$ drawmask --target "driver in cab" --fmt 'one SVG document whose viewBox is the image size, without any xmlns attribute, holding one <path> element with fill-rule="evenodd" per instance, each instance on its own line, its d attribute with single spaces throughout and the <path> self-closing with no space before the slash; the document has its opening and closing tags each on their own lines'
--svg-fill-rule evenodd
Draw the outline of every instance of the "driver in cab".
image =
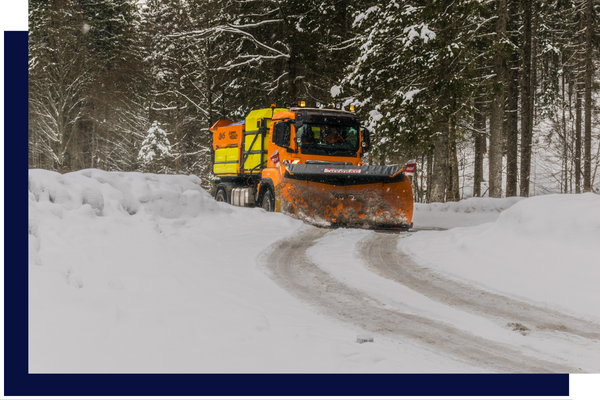
<svg viewBox="0 0 600 400">
<path fill-rule="evenodd" d="M 339 134 L 337 128 L 335 127 L 330 127 L 326 132 L 325 134 L 324 141 L 326 144 L 333 144 L 340 143 L 344 142 L 344 141 L 343 137 Z"/>
</svg>

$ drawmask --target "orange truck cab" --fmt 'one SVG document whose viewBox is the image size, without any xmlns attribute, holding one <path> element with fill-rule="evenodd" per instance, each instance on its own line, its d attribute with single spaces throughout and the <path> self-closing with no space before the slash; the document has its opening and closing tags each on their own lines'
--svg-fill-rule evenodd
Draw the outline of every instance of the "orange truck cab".
<svg viewBox="0 0 600 400">
<path fill-rule="evenodd" d="M 358 117 L 352 112 L 328 109 L 295 107 L 290 109 L 271 107 L 250 112 L 244 121 L 219 121 L 212 126 L 214 156 L 213 173 L 217 178 L 216 199 L 236 206 L 249 207 L 259 206 L 268 211 L 282 212 L 318 226 L 345 226 L 382 229 L 386 228 L 407 230 L 411 226 L 413 209 L 412 187 L 404 172 L 404 166 L 364 166 L 361 157 L 370 147 L 369 131 L 360 125 Z"/>
</svg>

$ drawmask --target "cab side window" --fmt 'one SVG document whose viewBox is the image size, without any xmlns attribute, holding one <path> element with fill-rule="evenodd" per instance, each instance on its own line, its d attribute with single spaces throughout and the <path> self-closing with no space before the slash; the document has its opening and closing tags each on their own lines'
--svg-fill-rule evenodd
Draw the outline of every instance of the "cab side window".
<svg viewBox="0 0 600 400">
<path fill-rule="evenodd" d="M 278 122 L 274 125 L 273 134 L 273 142 L 277 145 L 281 147 L 290 147 L 291 131 L 290 124 L 287 122 Z"/>
</svg>

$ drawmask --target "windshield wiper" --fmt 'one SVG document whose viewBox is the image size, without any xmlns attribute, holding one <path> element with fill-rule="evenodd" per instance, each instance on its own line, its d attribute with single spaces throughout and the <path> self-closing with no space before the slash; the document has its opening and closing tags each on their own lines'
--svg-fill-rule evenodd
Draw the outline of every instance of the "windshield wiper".
<svg viewBox="0 0 600 400">
<path fill-rule="evenodd" d="M 309 147 L 305 145 L 301 149 L 302 153 L 305 154 L 324 155 L 329 155 L 329 154 L 325 149 L 314 147 L 313 146 Z"/>
<path fill-rule="evenodd" d="M 329 152 L 328 155 L 337 156 L 355 156 L 356 152 L 354 152 L 351 150 L 340 150 L 336 151 Z"/>
</svg>

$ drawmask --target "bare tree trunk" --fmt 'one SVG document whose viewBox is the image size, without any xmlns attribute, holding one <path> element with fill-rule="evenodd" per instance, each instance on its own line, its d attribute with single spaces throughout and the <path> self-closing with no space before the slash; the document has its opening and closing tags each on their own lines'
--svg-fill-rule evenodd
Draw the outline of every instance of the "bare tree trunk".
<svg viewBox="0 0 600 400">
<path fill-rule="evenodd" d="M 523 32 L 523 63 L 521 85 L 522 89 L 521 106 L 521 138 L 520 195 L 525 197 L 529 196 L 531 162 L 532 130 L 532 108 L 531 91 L 532 87 L 531 82 L 531 67 L 532 51 L 531 34 L 532 6 L 530 1 L 525 1 L 523 18 L 524 19 Z"/>
<path fill-rule="evenodd" d="M 458 164 L 455 125 L 453 122 L 451 126 L 450 139 L 450 159 L 452 175 L 452 179 L 451 192 L 453 201 L 460 201 L 459 176 L 459 168 Z"/>
<path fill-rule="evenodd" d="M 96 133 L 96 125 L 97 127 L 96 121 L 93 121 L 92 124 L 91 143 L 90 148 L 91 146 L 90 157 L 90 168 L 94 168 L 94 165 L 96 153 L 96 144 L 97 140 Z"/>
<path fill-rule="evenodd" d="M 419 175 L 418 170 L 415 165 L 415 171 L 414 176 L 410 177 L 410 181 L 412 186 L 413 196 L 413 200 L 414 202 L 418 202 L 419 187 L 418 176 Z"/>
<path fill-rule="evenodd" d="M 577 64 L 576 83 L 575 87 L 576 93 L 576 104 L 575 149 L 575 193 L 581 193 L 581 189 L 580 185 L 581 181 L 581 136 L 582 114 L 582 83 L 583 79 L 582 75 L 583 67 L 582 53 L 584 52 L 584 41 L 583 34 L 580 33 L 578 39 L 579 44 L 577 52 L 577 58 L 578 62 Z M 584 28 L 583 15 L 580 14 L 580 22 L 579 27 L 581 32 Z"/>
<path fill-rule="evenodd" d="M 432 178 L 431 202 L 444 202 L 446 188 L 446 184 L 448 164 L 448 139 L 449 131 L 448 122 L 444 122 L 440 124 L 440 129 L 441 133 L 435 142 L 434 159 Z"/>
<path fill-rule="evenodd" d="M 585 121 L 584 144 L 584 162 L 583 185 L 583 192 L 590 192 L 592 187 L 591 174 L 591 133 L 592 99 L 592 74 L 593 70 L 592 59 L 592 33 L 593 28 L 592 19 L 592 0 L 587 0 L 586 15 L 586 46 L 585 69 Z"/>
<path fill-rule="evenodd" d="M 212 127 L 212 126 L 216 119 L 214 115 L 217 108 L 217 104 L 214 104 L 213 97 L 214 90 L 215 88 L 213 76 L 213 70 L 207 64 L 206 69 L 206 74 L 205 83 L 207 90 L 208 127 Z M 210 153 L 210 159 L 211 161 L 215 160 L 215 151 L 212 146 L 208 146 Z M 207 52 L 210 56 L 213 54 L 212 47 L 208 40 L 204 43 L 206 43 Z M 209 129 L 207 132 L 207 143 L 212 143 L 212 133 Z"/>
<path fill-rule="evenodd" d="M 565 164 L 565 168 L 568 173 L 566 173 L 565 182 L 565 193 L 572 193 L 573 160 L 572 154 L 574 129 L 573 104 L 573 98 L 574 84 L 573 80 L 569 80 L 568 87 L 568 98 L 569 120 L 570 121 L 568 130 L 569 132 L 565 146 L 565 155 L 566 159 Z"/>
<path fill-rule="evenodd" d="M 510 68 L 508 75 L 506 122 L 506 144 L 507 166 L 506 196 L 509 197 L 517 196 L 518 166 L 518 119 L 517 114 L 519 90 L 518 84 L 519 56 L 517 51 L 513 50 L 511 55 Z M 518 8 L 519 4 L 518 0 L 511 0 L 509 17 L 507 25 L 510 25 L 509 31 L 516 31 L 516 18 L 518 18 Z"/>
<path fill-rule="evenodd" d="M 581 134 L 582 112 L 582 95 L 580 86 L 579 81 L 576 87 L 576 105 L 575 148 L 574 163 L 575 161 L 575 172 L 574 176 L 575 184 L 575 193 L 581 193 L 580 183 L 581 181 Z"/>
<path fill-rule="evenodd" d="M 532 132 L 535 125 L 535 120 L 536 116 L 535 111 L 536 94 L 537 86 L 537 75 L 538 71 L 537 66 L 537 59 L 538 37 L 537 33 L 538 31 L 540 13 L 539 10 L 535 10 L 532 14 L 531 39 L 532 37 L 531 56 L 531 108 L 530 112 L 531 118 L 531 126 Z M 531 0 L 532 6 L 536 5 L 536 1 Z"/>
<path fill-rule="evenodd" d="M 566 118 L 566 104 L 565 81 L 565 71 L 564 54 L 561 57 L 561 67 L 563 72 L 561 77 L 562 95 L 562 115 L 563 149 L 563 160 L 561 174 L 561 193 L 567 193 L 567 170 L 568 148 L 567 146 L 568 140 Z"/>
<path fill-rule="evenodd" d="M 494 82 L 495 89 L 492 99 L 490 129 L 489 170 L 489 196 L 497 198 L 501 197 L 502 193 L 502 174 L 503 152 L 503 130 L 504 104 L 504 84 L 505 80 L 504 53 L 503 49 L 506 38 L 506 0 L 497 0 L 498 14 L 498 18 L 496 22 L 496 33 L 494 63 L 494 71 L 495 75 Z"/>
<path fill-rule="evenodd" d="M 452 190 L 453 186 L 453 176 L 454 178 L 453 169 L 453 145 L 455 145 L 453 135 L 453 131 L 451 123 L 449 123 L 448 128 L 449 128 L 448 139 L 448 153 L 446 183 L 445 197 L 446 201 L 454 201 L 453 192 Z"/>
<path fill-rule="evenodd" d="M 425 161 L 425 157 L 423 154 L 421 161 L 421 167 L 420 171 L 421 171 L 419 178 L 420 178 L 419 197 L 419 202 L 423 202 L 423 198 L 424 192 L 423 188 L 424 186 L 423 177 L 425 169 L 424 168 Z"/>
<path fill-rule="evenodd" d="M 427 172 L 426 183 L 427 187 L 426 196 L 426 201 L 427 203 L 431 203 L 432 182 L 433 166 L 433 153 L 430 149 L 427 154 Z"/>
<path fill-rule="evenodd" d="M 518 120 L 517 116 L 518 100 L 518 88 L 516 80 L 518 79 L 518 69 L 513 68 L 508 88 L 507 121 L 506 148 L 507 162 L 507 179 L 506 196 L 509 197 L 517 196 L 518 170 Z"/>
<path fill-rule="evenodd" d="M 451 158 L 452 160 L 452 157 L 450 153 L 452 152 L 451 147 L 451 141 L 449 141 L 449 150 L 447 166 L 446 184 L 445 197 L 446 201 L 454 201 L 452 189 L 453 185 L 452 179 L 453 179 L 452 163 Z"/>
<path fill-rule="evenodd" d="M 500 198 L 502 194 L 502 165 L 503 161 L 502 152 L 502 134 L 503 100 L 500 95 L 496 94 L 492 100 L 492 110 L 490 124 L 489 166 L 489 197 Z"/>
<path fill-rule="evenodd" d="M 483 181 L 483 163 L 484 155 L 486 152 L 486 138 L 485 133 L 486 125 L 485 116 L 483 115 L 481 98 L 477 98 L 475 101 L 475 109 L 477 110 L 475 114 L 475 123 L 474 127 L 476 131 L 475 142 L 475 154 L 474 177 L 474 191 L 473 195 L 476 197 L 481 197 L 481 184 Z"/>
<path fill-rule="evenodd" d="M 181 127 L 181 121 L 180 114 L 181 116 L 180 105 L 180 99 L 178 94 L 176 94 L 175 124 L 174 137 L 176 144 L 175 149 L 176 147 L 175 158 L 175 174 L 180 174 L 180 160 L 182 156 L 182 153 L 180 145 L 181 143 L 181 137 L 180 133 Z M 178 84 L 177 86 L 178 90 L 181 86 L 180 81 L 180 75 L 178 78 Z"/>
</svg>

